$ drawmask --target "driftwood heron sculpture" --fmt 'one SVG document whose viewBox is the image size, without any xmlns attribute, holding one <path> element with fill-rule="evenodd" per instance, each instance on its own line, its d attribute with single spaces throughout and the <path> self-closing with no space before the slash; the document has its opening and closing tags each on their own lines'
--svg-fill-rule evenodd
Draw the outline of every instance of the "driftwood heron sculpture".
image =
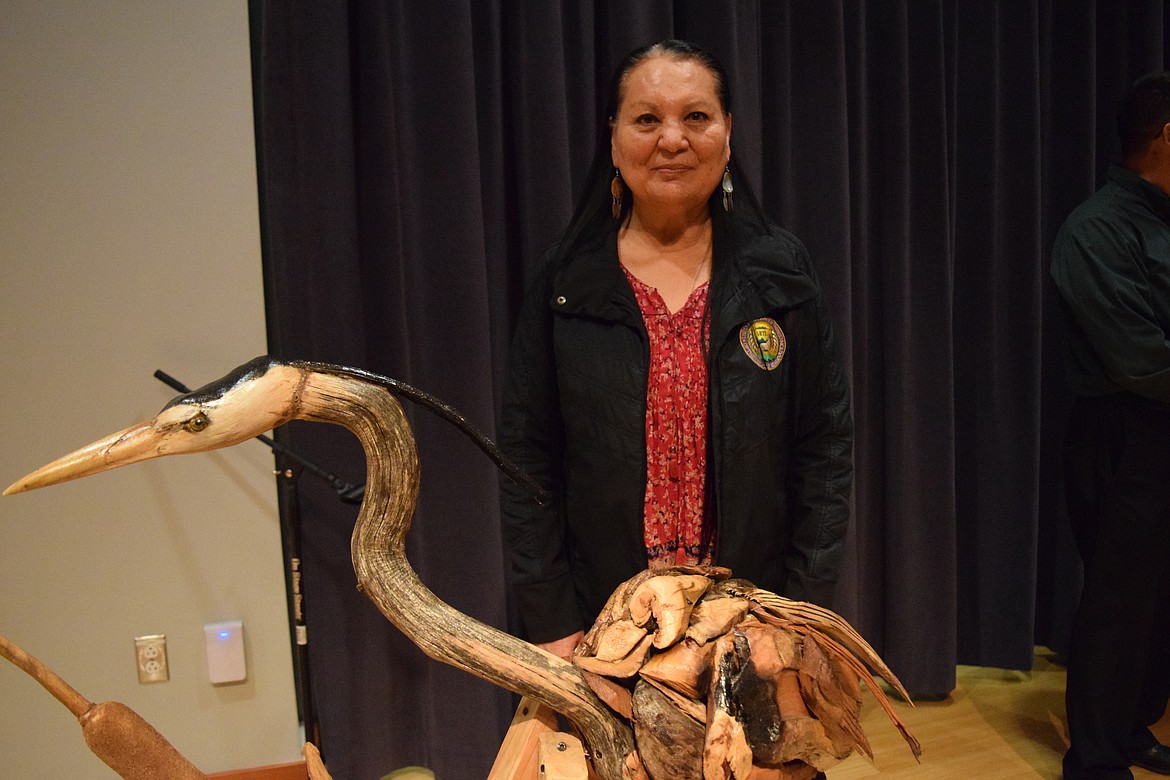
<svg viewBox="0 0 1170 780">
<path fill-rule="evenodd" d="M 243 365 L 220 380 L 173 400 L 153 419 L 114 434 L 48 464 L 8 487 L 5 495 L 46 486 L 161 456 L 206 451 L 241 443 L 294 419 L 340 424 L 358 437 L 367 457 L 367 489 L 352 536 L 352 555 L 359 586 L 386 617 L 428 655 L 524 696 L 539 700 L 565 716 L 581 734 L 594 774 L 603 780 L 643 778 L 806 778 L 855 748 L 870 752 L 857 720 L 860 680 L 864 680 L 918 755 L 918 748 L 868 673 L 870 668 L 906 696 L 898 681 L 861 637 L 835 614 L 761 591 L 714 567 L 644 573 L 619 588 L 571 663 L 465 615 L 439 600 L 419 579 L 405 557 L 405 539 L 418 496 L 418 460 L 413 436 L 396 394 L 426 406 L 460 425 L 514 480 L 532 483 L 496 454 L 493 447 L 448 406 L 399 382 L 357 369 L 263 357 Z M 686 671 L 678 674 L 679 659 L 685 656 Z"/>
</svg>

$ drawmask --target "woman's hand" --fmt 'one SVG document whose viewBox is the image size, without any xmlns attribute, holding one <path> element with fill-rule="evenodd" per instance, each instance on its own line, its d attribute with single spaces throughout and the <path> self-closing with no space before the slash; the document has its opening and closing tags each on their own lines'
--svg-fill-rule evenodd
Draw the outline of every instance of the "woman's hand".
<svg viewBox="0 0 1170 780">
<path fill-rule="evenodd" d="M 578 631 L 573 634 L 558 640 L 546 643 L 540 643 L 537 646 L 558 657 L 568 660 L 572 657 L 573 652 L 579 642 L 583 639 L 584 631 Z"/>
</svg>

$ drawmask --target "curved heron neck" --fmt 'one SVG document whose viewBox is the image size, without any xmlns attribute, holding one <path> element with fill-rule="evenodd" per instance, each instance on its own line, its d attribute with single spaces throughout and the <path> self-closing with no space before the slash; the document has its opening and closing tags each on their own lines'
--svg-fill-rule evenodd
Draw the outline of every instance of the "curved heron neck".
<svg viewBox="0 0 1170 780">
<path fill-rule="evenodd" d="M 367 456 L 367 488 L 350 544 L 359 586 L 386 617 L 428 655 L 519 694 L 532 696 L 566 715 L 586 735 L 605 778 L 620 778 L 623 760 L 635 750 L 629 728 L 612 716 L 588 687 L 576 666 L 495 628 L 460 613 L 433 594 L 420 580 L 405 557 L 405 538 L 418 499 L 418 458 L 413 435 L 400 403 L 386 390 L 341 374 L 311 373 L 304 385 L 298 418 L 344 425 L 359 439 Z"/>
<path fill-rule="evenodd" d="M 354 434 L 362 445 L 367 461 L 367 487 L 354 533 L 354 544 L 363 528 L 373 525 L 383 541 L 397 552 L 404 550 L 405 540 L 417 502 L 419 483 L 418 456 L 414 438 L 402 407 L 395 397 L 383 389 L 344 375 L 310 373 L 303 387 L 300 418 L 341 425 Z"/>
</svg>

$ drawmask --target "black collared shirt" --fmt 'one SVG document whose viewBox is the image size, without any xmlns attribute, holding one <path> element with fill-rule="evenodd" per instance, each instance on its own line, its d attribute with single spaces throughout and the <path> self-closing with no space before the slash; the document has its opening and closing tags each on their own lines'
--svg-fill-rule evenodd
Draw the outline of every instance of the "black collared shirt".
<svg viewBox="0 0 1170 780">
<path fill-rule="evenodd" d="M 1070 387 L 1077 395 L 1097 397 L 1127 392 L 1170 405 L 1170 342 L 1166 341 L 1170 322 L 1170 195 L 1127 169 L 1113 165 L 1104 186 L 1072 212 L 1057 235 L 1053 248 L 1051 272 L 1070 319 L 1066 370 Z"/>
</svg>

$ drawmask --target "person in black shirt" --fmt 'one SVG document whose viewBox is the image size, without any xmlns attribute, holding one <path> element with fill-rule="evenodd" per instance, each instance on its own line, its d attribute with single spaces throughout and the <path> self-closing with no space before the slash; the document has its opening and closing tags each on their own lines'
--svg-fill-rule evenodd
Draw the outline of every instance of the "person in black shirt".
<svg viewBox="0 0 1170 780">
<path fill-rule="evenodd" d="M 1148 728 L 1164 715 L 1170 691 L 1170 340 L 1170 73 L 1152 73 L 1138 80 L 1120 104 L 1117 116 L 1123 163 L 1110 168 L 1107 183 L 1069 215 L 1054 243 L 1051 272 L 1068 316 L 1067 375 L 1076 398 L 1063 445 L 1068 513 L 1085 574 L 1069 650 L 1066 707 L 1071 745 L 1063 760 L 1065 780 L 1132 778 L 1131 765 L 1170 775 L 1170 748 L 1158 742 Z"/>
</svg>

